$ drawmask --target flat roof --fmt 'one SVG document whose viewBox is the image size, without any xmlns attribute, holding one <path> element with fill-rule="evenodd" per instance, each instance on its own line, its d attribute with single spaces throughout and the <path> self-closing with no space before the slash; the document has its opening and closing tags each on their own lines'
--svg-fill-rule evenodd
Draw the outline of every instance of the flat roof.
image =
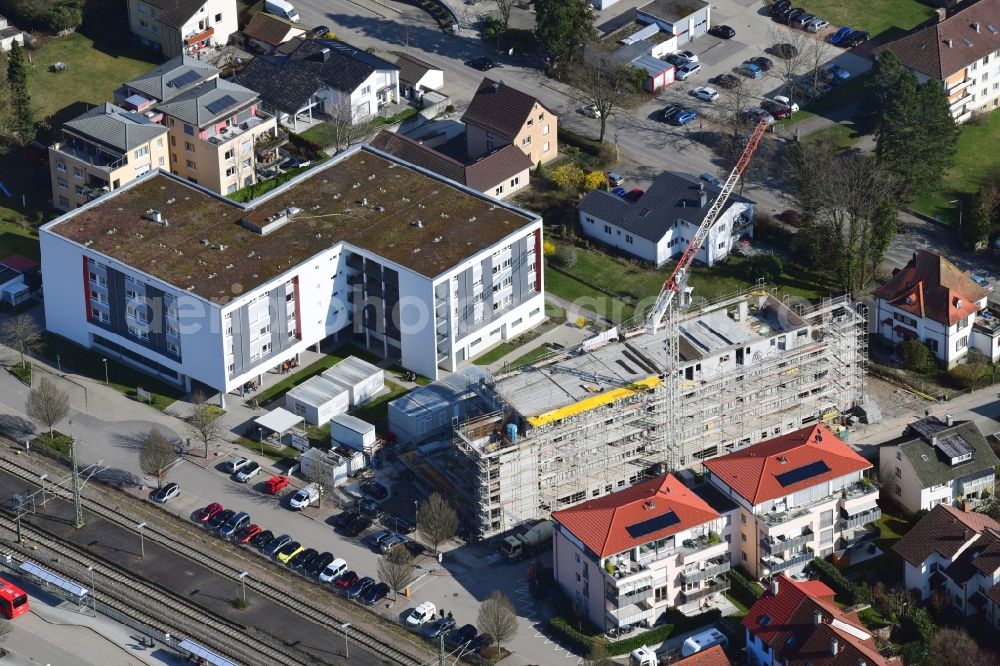
<svg viewBox="0 0 1000 666">
<path fill-rule="evenodd" d="M 433 278 L 468 257 L 496 243 L 539 218 L 365 146 L 352 149 L 286 183 L 265 196 L 242 205 L 162 171 L 137 180 L 51 222 L 43 229 L 202 297 L 222 303 L 255 288 L 343 240 L 420 275 Z M 291 207 L 299 209 L 291 222 L 263 236 L 240 225 L 241 218 L 258 221 Z M 150 210 L 158 210 L 169 225 L 153 223 Z"/>
<path fill-rule="evenodd" d="M 317 407 L 333 400 L 348 391 L 344 387 L 321 376 L 314 376 L 289 390 L 287 395 L 297 401 Z"/>
<path fill-rule="evenodd" d="M 669 22 L 672 24 L 685 18 L 708 6 L 709 3 L 699 0 L 653 0 L 653 1 L 637 8 L 637 11 Z"/>
<path fill-rule="evenodd" d="M 321 376 L 330 381 L 338 381 L 350 386 L 358 384 L 374 376 L 382 375 L 383 370 L 377 366 L 354 356 L 349 356 L 323 372 Z"/>
</svg>

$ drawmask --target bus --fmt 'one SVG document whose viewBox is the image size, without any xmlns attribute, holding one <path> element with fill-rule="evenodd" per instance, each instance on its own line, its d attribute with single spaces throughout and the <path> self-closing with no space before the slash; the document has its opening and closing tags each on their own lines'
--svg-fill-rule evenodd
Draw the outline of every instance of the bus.
<svg viewBox="0 0 1000 666">
<path fill-rule="evenodd" d="M 0 614 L 7 619 L 12 619 L 28 611 L 29 609 L 29 602 L 28 595 L 22 590 L 8 581 L 0 578 Z"/>
</svg>

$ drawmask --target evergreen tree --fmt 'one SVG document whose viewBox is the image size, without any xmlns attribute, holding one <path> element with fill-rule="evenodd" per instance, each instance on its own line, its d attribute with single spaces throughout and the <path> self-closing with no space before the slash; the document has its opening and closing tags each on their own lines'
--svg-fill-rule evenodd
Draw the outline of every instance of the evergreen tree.
<svg viewBox="0 0 1000 666">
<path fill-rule="evenodd" d="M 974 247 L 976 243 L 988 241 L 989 236 L 993 228 L 995 209 L 997 205 L 996 192 L 992 187 L 984 187 L 972 198 L 971 205 L 967 207 L 968 213 L 963 222 L 962 230 L 962 239 L 968 247 Z"/>
<path fill-rule="evenodd" d="M 596 37 L 592 7 L 588 0 L 535 0 L 534 5 L 536 13 L 536 35 L 540 45 L 547 52 L 553 66 L 571 61 L 581 53 L 584 44 Z"/>
<path fill-rule="evenodd" d="M 911 74 L 903 68 L 894 54 L 890 50 L 879 55 L 871 69 L 869 76 L 865 83 L 859 108 L 858 119 L 864 127 L 872 131 L 877 131 L 883 117 L 891 100 L 893 100 L 901 80 Z"/>
<path fill-rule="evenodd" d="M 7 70 L 7 78 L 11 101 L 10 128 L 17 141 L 23 145 L 33 140 L 35 131 L 34 121 L 27 81 L 27 71 L 23 51 L 19 43 L 14 41 L 9 56 Z"/>
</svg>

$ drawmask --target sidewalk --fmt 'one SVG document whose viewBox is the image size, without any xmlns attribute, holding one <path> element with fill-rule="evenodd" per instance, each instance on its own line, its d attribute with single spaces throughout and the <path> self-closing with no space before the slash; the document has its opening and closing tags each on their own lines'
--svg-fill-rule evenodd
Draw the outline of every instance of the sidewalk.
<svg viewBox="0 0 1000 666">
<path fill-rule="evenodd" d="M 491 371 L 497 371 L 538 347 L 550 343 L 559 344 L 566 348 L 575 347 L 591 336 L 595 335 L 595 331 L 591 330 L 590 326 L 579 328 L 571 320 L 562 324 L 519 347 L 486 367 Z"/>
</svg>

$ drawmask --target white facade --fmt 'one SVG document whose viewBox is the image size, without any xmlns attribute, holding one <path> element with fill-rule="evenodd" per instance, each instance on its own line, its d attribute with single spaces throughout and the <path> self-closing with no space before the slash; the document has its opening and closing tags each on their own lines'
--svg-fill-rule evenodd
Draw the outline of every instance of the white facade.
<svg viewBox="0 0 1000 666">
<path fill-rule="evenodd" d="M 952 325 L 946 325 L 927 317 L 918 317 L 880 298 L 876 298 L 876 319 L 879 333 L 887 339 L 894 342 L 901 342 L 914 336 L 904 331 L 915 331 L 917 339 L 925 343 L 937 358 L 949 367 L 953 366 L 968 353 L 970 346 L 988 348 L 993 352 L 987 355 L 995 359 L 1000 357 L 1000 348 L 992 336 L 974 331 L 975 316 L 969 316 Z M 980 308 L 985 308 L 987 299 L 983 298 L 976 304 Z M 985 337 L 977 342 L 976 337 Z"/>
<path fill-rule="evenodd" d="M 158 18 L 177 3 L 163 3 L 157 0 L 128 0 L 129 25 L 131 32 L 137 36 L 142 43 L 159 47 L 167 57 L 173 57 L 184 54 L 192 55 L 203 49 L 213 45 L 226 45 L 231 35 L 238 30 L 236 0 L 207 0 L 180 26 L 163 24 Z"/>
<path fill-rule="evenodd" d="M 343 445 L 362 452 L 369 453 L 374 449 L 377 439 L 374 425 L 352 416 L 343 413 L 332 419 L 331 424 L 330 437 L 332 446 Z"/>
<path fill-rule="evenodd" d="M 884 488 L 893 501 L 910 514 L 923 510 L 929 510 L 939 504 L 954 505 L 965 499 L 971 500 L 986 490 L 992 491 L 995 483 L 995 473 L 990 469 L 924 487 L 908 457 L 901 452 L 898 445 L 889 444 L 880 447 L 880 468 L 883 478 L 889 479 Z"/>
<path fill-rule="evenodd" d="M 350 407 L 350 395 L 348 390 L 322 377 L 313 377 L 292 388 L 285 396 L 285 409 L 301 417 L 309 424 L 319 426 L 327 423 L 336 416 L 347 412 Z"/>
<path fill-rule="evenodd" d="M 362 470 L 366 465 L 363 453 L 346 447 L 338 447 L 327 452 L 314 448 L 309 449 L 298 458 L 301 472 L 309 481 L 322 483 L 325 487 L 336 487 L 342 485 L 348 481 L 350 475 Z"/>
<path fill-rule="evenodd" d="M 346 118 L 349 111 L 353 123 L 359 123 L 369 120 L 377 113 L 383 105 L 398 102 L 399 98 L 399 87 L 398 68 L 376 70 L 360 85 L 348 94 L 325 85 L 317 90 L 310 102 L 296 113 L 296 116 L 309 112 L 313 108 L 317 108 L 323 113 L 335 117 Z M 288 125 L 293 121 L 287 113 L 280 113 L 281 123 Z"/>
<path fill-rule="evenodd" d="M 351 409 L 366 402 L 384 390 L 384 371 L 380 368 L 355 357 L 348 357 L 322 373 L 322 377 L 328 381 L 343 387 L 349 392 Z"/>
</svg>

